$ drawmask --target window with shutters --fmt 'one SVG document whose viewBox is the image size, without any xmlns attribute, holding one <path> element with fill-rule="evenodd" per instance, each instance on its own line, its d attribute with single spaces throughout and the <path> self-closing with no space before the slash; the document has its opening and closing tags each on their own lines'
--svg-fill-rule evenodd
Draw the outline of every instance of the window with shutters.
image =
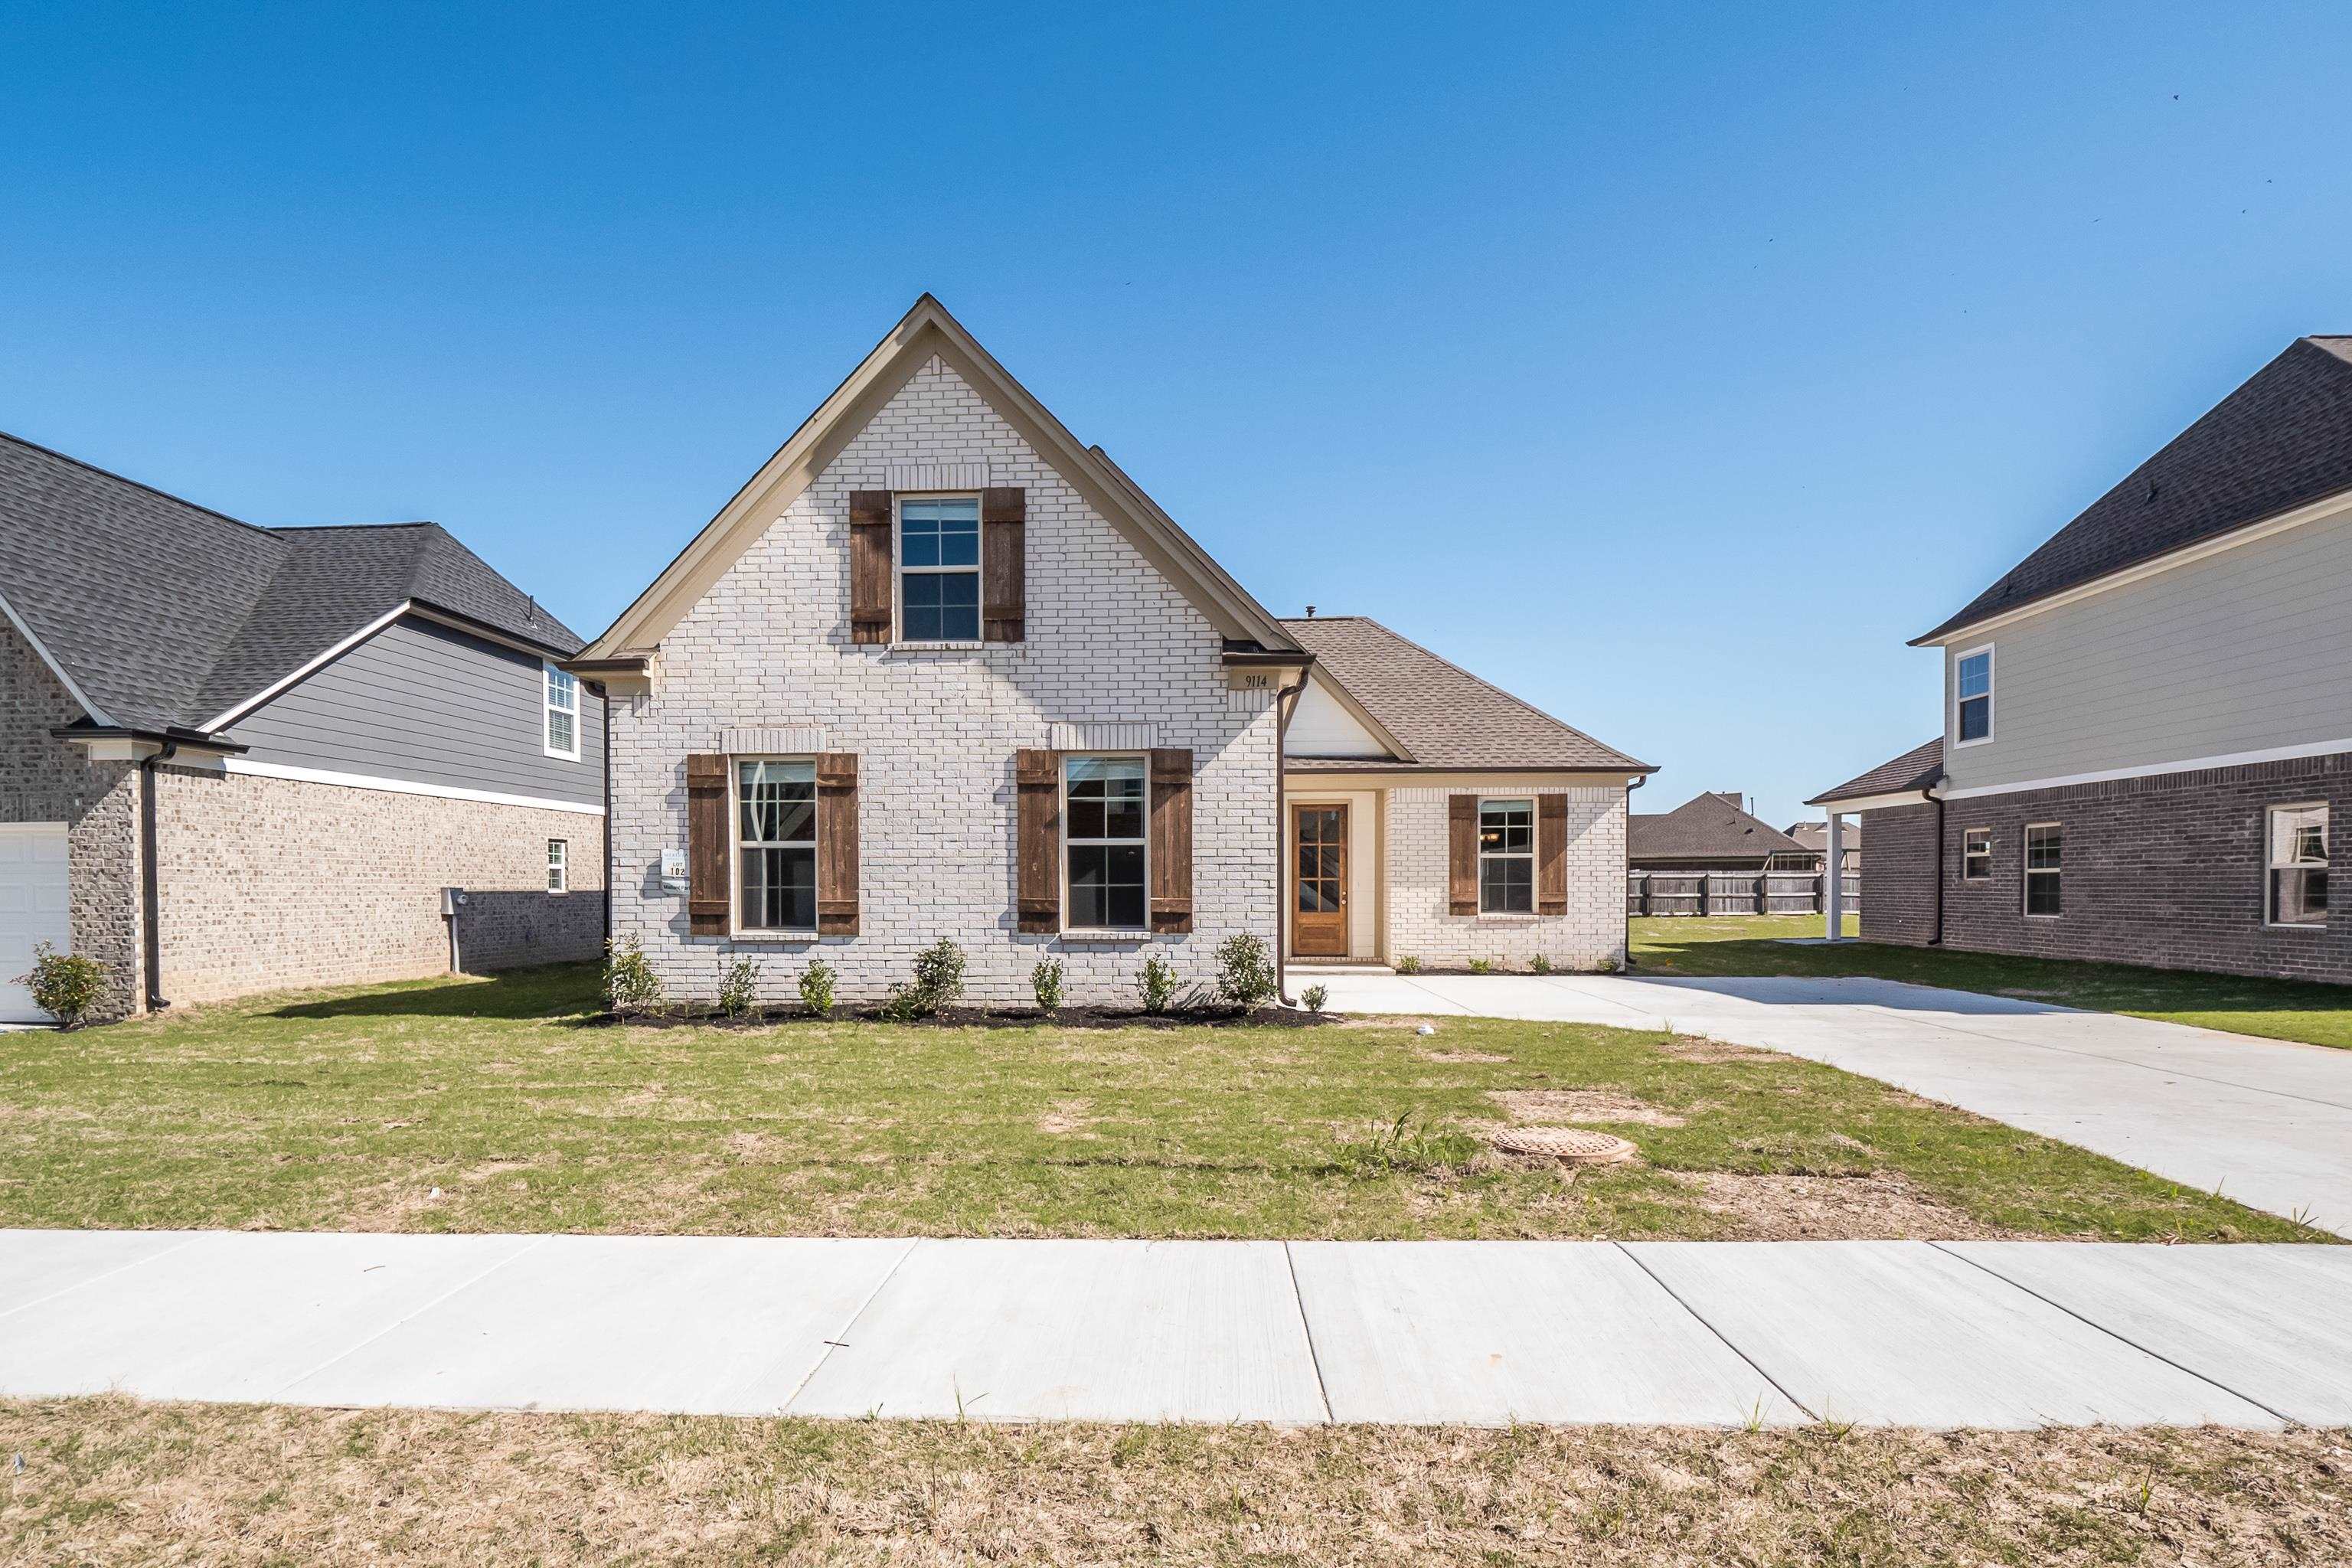
<svg viewBox="0 0 2352 1568">
<path fill-rule="evenodd" d="M 814 932 L 817 928 L 816 763 L 809 759 L 738 758 L 734 760 L 736 847 L 739 930 L 749 932 Z"/>
<path fill-rule="evenodd" d="M 1066 928 L 1075 931 L 1142 931 L 1148 928 L 1147 763 L 1141 756 L 1074 755 L 1065 757 L 1063 809 Z"/>
<path fill-rule="evenodd" d="M 1527 798 L 1483 799 L 1479 802 L 1478 841 L 1479 907 L 1480 913 L 1532 913 L 1534 910 L 1534 802 Z"/>
<path fill-rule="evenodd" d="M 581 755 L 579 726 L 579 690 L 576 678 L 549 662 L 543 665 L 543 751 L 547 756 L 577 762 Z"/>
<path fill-rule="evenodd" d="M 898 497 L 898 639 L 905 643 L 961 643 L 981 641 L 981 498 L 971 495 L 951 497 Z"/>
</svg>

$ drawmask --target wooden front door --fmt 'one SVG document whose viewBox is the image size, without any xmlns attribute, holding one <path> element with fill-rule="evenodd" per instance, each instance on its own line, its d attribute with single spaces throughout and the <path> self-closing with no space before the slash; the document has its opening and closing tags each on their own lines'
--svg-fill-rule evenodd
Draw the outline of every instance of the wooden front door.
<svg viewBox="0 0 2352 1568">
<path fill-rule="evenodd" d="M 1294 883 L 1292 920 L 1293 953 L 1300 957 L 1344 957 L 1348 955 L 1347 876 L 1349 807 L 1344 805 L 1300 805 L 1293 806 Z"/>
</svg>

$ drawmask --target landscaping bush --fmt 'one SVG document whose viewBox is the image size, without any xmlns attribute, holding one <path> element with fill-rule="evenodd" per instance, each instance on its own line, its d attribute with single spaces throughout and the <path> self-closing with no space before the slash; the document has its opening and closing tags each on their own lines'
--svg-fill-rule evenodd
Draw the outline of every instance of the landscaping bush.
<svg viewBox="0 0 2352 1568">
<path fill-rule="evenodd" d="M 1476 958 L 1469 961 L 1468 969 L 1472 974 L 1487 974 L 1493 973 L 1494 965 L 1491 960 L 1484 958 Z"/>
<path fill-rule="evenodd" d="M 1145 1013 L 1155 1015 L 1165 1014 L 1172 1002 L 1177 984 L 1176 971 L 1168 961 L 1156 952 L 1147 957 L 1139 973 L 1138 984 Z"/>
<path fill-rule="evenodd" d="M 731 963 L 722 963 L 717 1001 L 719 1013 L 728 1018 L 738 1019 L 751 1016 L 756 1005 L 760 968 L 755 960 L 747 955 L 738 955 Z"/>
<path fill-rule="evenodd" d="M 1529 969 L 1532 973 L 1541 975 L 1552 973 L 1554 967 L 1548 956 L 1539 953 L 1529 960 Z"/>
<path fill-rule="evenodd" d="M 102 997 L 105 983 L 104 968 L 95 960 L 87 956 L 56 952 L 49 942 L 40 942 L 33 948 L 34 966 L 28 973 L 16 977 L 16 983 L 26 985 L 36 1005 L 57 1018 L 63 1028 L 77 1027 Z"/>
<path fill-rule="evenodd" d="M 1256 1007 L 1276 994 L 1276 988 L 1273 967 L 1265 943 L 1255 934 L 1244 932 L 1229 937 L 1216 948 L 1217 974 L 1216 992 L 1227 1005 L 1244 1010 Z"/>
<path fill-rule="evenodd" d="M 1324 1012 L 1328 997 L 1328 987 L 1320 984 L 1307 986 L 1301 994 L 1301 998 L 1308 1012 L 1319 1016 Z"/>
<path fill-rule="evenodd" d="M 1394 964 L 1395 972 L 1400 974 L 1412 974 L 1418 973 L 1422 967 L 1421 960 L 1415 955 L 1406 954 L 1397 958 Z"/>
<path fill-rule="evenodd" d="M 887 1017 L 900 1021 L 938 1016 L 962 995 L 966 957 L 961 949 L 950 939 L 942 938 L 916 956 L 912 983 L 893 986 L 882 1010 Z"/>
<path fill-rule="evenodd" d="M 835 1003 L 835 972 L 821 959 L 814 959 L 798 982 L 798 992 L 803 1007 L 813 1016 L 822 1018 L 831 1017 Z"/>
<path fill-rule="evenodd" d="M 1051 1016 L 1062 1006 L 1064 993 L 1064 965 L 1058 958 L 1048 957 L 1040 960 L 1034 967 L 1032 975 L 1033 990 L 1036 1004 L 1042 1012 Z"/>
<path fill-rule="evenodd" d="M 665 1001 L 663 984 L 643 952 L 639 941 L 632 936 L 625 945 L 608 942 L 604 989 L 609 1010 L 617 1016 L 634 1016 L 659 1010 Z"/>
</svg>

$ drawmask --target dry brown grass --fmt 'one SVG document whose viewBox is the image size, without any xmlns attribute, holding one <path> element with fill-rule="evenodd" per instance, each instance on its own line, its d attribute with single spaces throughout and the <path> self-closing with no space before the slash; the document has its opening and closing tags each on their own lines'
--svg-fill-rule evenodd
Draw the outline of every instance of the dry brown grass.
<svg viewBox="0 0 2352 1568">
<path fill-rule="evenodd" d="M 1635 1097 L 1606 1090 L 1555 1089 L 1489 1091 L 1488 1098 L 1503 1109 L 1516 1123 L 1627 1123 L 1663 1127 L 1686 1126 L 1687 1117 L 1661 1110 Z"/>
<path fill-rule="evenodd" d="M 1696 1189 L 1703 1205 L 1727 1221 L 1717 1239 L 1752 1240 L 1906 1239 L 1921 1240 L 1999 1239 L 2020 1233 L 1983 1222 L 1938 1201 L 1899 1175 L 1887 1173 L 1847 1176 L 1794 1176 L 1712 1173 L 1676 1173 L 1675 1182 Z"/>
<path fill-rule="evenodd" d="M 157 1405 L 108 1399 L 0 1405 L 0 1451 L 23 1456 L 23 1469 L 0 1474 L 0 1555 L 9 1562 L 110 1564 L 769 1563 L 1322 1563 L 1836 1564 L 2332 1564 L 2352 1560 L 2352 1435 L 2079 1430 L 2032 1434 L 1723 1433 L 1667 1429 L 1317 1429 L 975 1426 Z"/>
</svg>

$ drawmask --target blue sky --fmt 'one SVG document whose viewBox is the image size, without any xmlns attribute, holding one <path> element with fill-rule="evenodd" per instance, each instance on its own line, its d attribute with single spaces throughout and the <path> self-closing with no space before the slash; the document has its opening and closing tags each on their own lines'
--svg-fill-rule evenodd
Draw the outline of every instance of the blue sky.
<svg viewBox="0 0 2352 1568">
<path fill-rule="evenodd" d="M 2352 331 L 2352 161 L 2339 155 L 2352 9 L 2153 6 L 1192 7 L 16 6 L 0 15 L 0 426 L 258 522 L 436 518 L 587 635 L 600 630 L 924 289 L 934 291 L 1083 437 L 1101 442 L 1271 608 L 1368 613 L 1664 770 L 1636 805 L 1662 810 L 1704 787 L 1748 791 L 1769 817 L 1934 731 L 1935 658 L 1905 647 L 2302 331 Z"/>
</svg>

